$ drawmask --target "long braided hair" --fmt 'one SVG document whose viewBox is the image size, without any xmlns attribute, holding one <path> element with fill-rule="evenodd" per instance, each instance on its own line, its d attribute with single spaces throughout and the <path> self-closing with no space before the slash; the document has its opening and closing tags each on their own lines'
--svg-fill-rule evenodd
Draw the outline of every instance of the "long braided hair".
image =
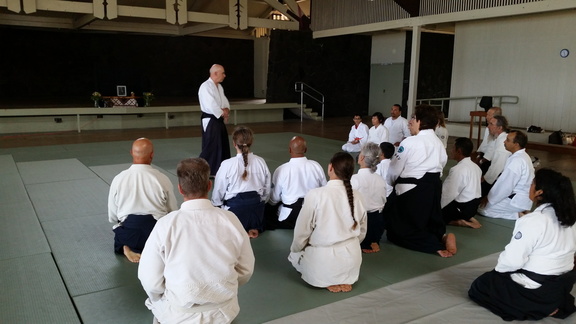
<svg viewBox="0 0 576 324">
<path fill-rule="evenodd" d="M 348 201 L 350 206 L 351 213 L 354 223 L 352 227 L 353 231 L 357 227 L 358 223 L 354 215 L 354 198 L 351 184 L 350 180 L 354 172 L 354 158 L 349 154 L 345 152 L 338 152 L 331 158 L 330 163 L 336 175 L 339 179 L 343 181 L 346 191 L 348 197 Z"/>
<path fill-rule="evenodd" d="M 251 129 L 247 127 L 243 126 L 238 126 L 233 133 L 233 142 L 237 148 L 241 151 L 244 163 L 245 168 L 241 178 L 245 181 L 248 175 L 247 169 L 248 163 L 248 155 L 250 152 L 250 148 L 253 142 L 253 133 Z"/>
</svg>

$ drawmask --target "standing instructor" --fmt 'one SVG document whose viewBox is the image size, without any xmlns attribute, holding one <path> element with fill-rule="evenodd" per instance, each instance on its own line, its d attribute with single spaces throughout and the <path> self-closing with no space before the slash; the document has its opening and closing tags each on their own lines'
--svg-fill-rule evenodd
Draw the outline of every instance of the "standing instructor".
<svg viewBox="0 0 576 324">
<path fill-rule="evenodd" d="M 230 148 L 227 129 L 225 124 L 228 120 L 230 109 L 230 104 L 224 93 L 221 83 L 226 77 L 225 71 L 223 66 L 215 63 L 210 69 L 210 77 L 200 87 L 198 93 L 199 100 L 202 112 L 201 120 L 202 124 L 202 150 L 199 157 L 203 158 L 209 163 L 212 176 L 216 174 L 222 161 L 231 157 L 230 152 Z"/>
</svg>

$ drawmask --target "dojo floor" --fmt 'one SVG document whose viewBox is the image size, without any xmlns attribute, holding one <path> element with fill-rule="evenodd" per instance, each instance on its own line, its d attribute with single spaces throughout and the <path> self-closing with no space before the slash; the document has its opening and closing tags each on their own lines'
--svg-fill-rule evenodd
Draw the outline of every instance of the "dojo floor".
<svg viewBox="0 0 576 324">
<path fill-rule="evenodd" d="M 175 167 L 182 158 L 198 156 L 200 149 L 200 138 L 192 131 L 189 136 L 166 138 L 151 137 L 145 129 L 128 134 L 131 140 L 123 140 L 112 131 L 98 135 L 100 141 L 86 139 L 91 135 L 69 135 L 77 139 L 67 144 L 49 144 L 39 137 L 29 142 L 42 142 L 41 146 L 14 144 L 14 138 L 2 137 L 0 144 L 0 220 L 0 279 L 2 291 L 0 302 L 0 323 L 151 323 L 152 315 L 144 306 L 145 295 L 136 276 L 138 266 L 113 253 L 113 233 L 107 219 L 107 196 L 110 183 L 114 176 L 129 166 L 131 161 L 129 153 L 132 140 L 143 135 L 152 138 L 155 146 L 154 166 L 164 172 L 176 184 Z M 239 289 L 240 313 L 234 323 L 496 323 L 502 320 L 467 299 L 467 289 L 473 278 L 494 267 L 498 253 L 509 240 L 513 226 L 511 221 L 489 219 L 479 216 L 479 220 L 484 226 L 478 230 L 448 227 L 448 231 L 457 234 L 458 255 L 448 259 L 403 249 L 383 241 L 381 253 L 364 254 L 360 277 L 350 293 L 333 293 L 306 285 L 286 260 L 293 233 L 287 230 L 268 231 L 251 241 L 256 257 L 256 269 L 251 281 Z M 257 131 L 252 151 L 265 158 L 271 171 L 289 159 L 287 144 L 292 136 L 303 133 L 308 143 L 308 157 L 326 166 L 333 153 L 339 151 L 349 127 L 339 129 L 342 140 L 330 139 L 334 135 L 310 134 L 309 128 L 324 129 L 329 121 L 323 123 L 305 121 L 305 127 L 287 132 L 282 126 L 271 132 Z M 553 166 L 575 179 L 573 157 L 545 152 L 528 152 L 539 157 L 543 166 Z M 542 323 L 561 323 L 554 319 L 545 319 Z M 563 323 L 576 323 L 575 315 Z M 456 162 L 450 160 L 444 173 Z"/>
</svg>

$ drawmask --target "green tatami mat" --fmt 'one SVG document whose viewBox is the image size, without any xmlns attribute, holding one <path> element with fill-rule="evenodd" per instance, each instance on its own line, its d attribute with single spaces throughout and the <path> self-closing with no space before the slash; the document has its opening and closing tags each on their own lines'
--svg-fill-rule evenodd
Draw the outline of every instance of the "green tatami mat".
<svg viewBox="0 0 576 324">
<path fill-rule="evenodd" d="M 78 317 L 50 253 L 44 253 L 6 260 L 0 260 L 0 287 L 2 287 L 2 296 L 0 300 L 0 323 L 15 324 L 46 323 L 56 323 L 60 324 L 73 323 L 81 323 Z"/>
<path fill-rule="evenodd" d="M 148 324 L 152 323 L 153 317 L 152 312 L 148 310 L 144 304 L 147 297 L 145 293 L 138 282 L 136 285 L 127 285 L 120 287 L 78 296 L 73 298 L 83 323 L 138 324 Z M 138 265 L 133 265 L 135 270 Z M 130 275 L 136 275 L 134 272 Z"/>
<path fill-rule="evenodd" d="M 468 297 L 467 293 L 472 281 L 483 273 L 493 269 L 497 262 L 498 252 L 482 258 L 437 271 L 427 273 L 423 275 L 330 304 L 268 322 L 272 324 L 303 323 L 328 324 L 335 323 L 436 323 L 460 324 L 509 323 L 473 302 Z M 536 323 L 572 323 L 576 321 L 576 315 L 572 315 L 564 321 L 552 318 L 547 318 Z M 517 320 L 511 323 L 522 323 Z M 576 288 L 571 292 L 576 294 Z"/>
<path fill-rule="evenodd" d="M 11 203 L 15 202 L 28 201 L 28 196 L 26 192 L 25 187 L 19 174 L 17 173 L 5 174 L 7 173 L 0 174 L 1 181 L 0 190 L 0 203 Z"/>
<path fill-rule="evenodd" d="M 47 183 L 51 182 L 71 180 L 91 178 L 95 177 L 94 173 L 87 168 L 86 166 L 76 159 L 65 159 L 63 160 L 49 160 L 30 162 L 19 162 L 17 165 L 24 183 L 25 185 L 32 184 Z"/>
<path fill-rule="evenodd" d="M 321 289 L 310 286 L 303 281 L 287 259 L 293 234 L 291 230 L 266 231 L 259 238 L 251 240 L 256 257 L 256 268 L 254 276 L 246 286 L 240 288 L 239 294 L 241 311 L 235 323 L 259 323 L 272 320 L 281 316 L 300 312 L 365 293 L 396 283 L 476 259 L 502 250 L 509 240 L 512 230 L 489 221 L 484 222 L 484 226 L 477 230 L 467 228 L 448 226 L 446 231 L 456 233 L 458 248 L 458 253 L 453 258 L 442 258 L 436 255 L 407 250 L 387 242 L 385 236 L 381 244 L 381 252 L 372 254 L 364 254 L 359 281 L 354 285 L 351 293 L 334 294 L 325 289 Z"/>
<path fill-rule="evenodd" d="M 0 155 L 0 175 L 13 174 L 17 173 L 17 169 L 14 161 L 11 155 Z"/>
<path fill-rule="evenodd" d="M 94 175 L 95 178 L 48 183 L 35 184 L 27 185 L 28 192 L 37 214 L 41 222 L 49 220 L 66 219 L 72 219 L 78 217 L 107 213 L 107 201 L 109 186 L 103 181 Z"/>
<path fill-rule="evenodd" d="M 130 161 L 122 164 L 103 165 L 91 166 L 90 169 L 96 174 L 105 182 L 110 185 L 114 177 L 122 171 L 128 169 L 131 165 Z"/>
<path fill-rule="evenodd" d="M 34 255 L 42 253 L 48 253 L 51 251 L 33 208 L 30 202 L 26 199 L 9 203 L 0 203 L 0 215 L 2 215 L 2 225 L 0 228 L 0 260 Z"/>
<path fill-rule="evenodd" d="M 114 236 L 112 230 L 112 224 L 108 223 L 106 213 L 87 217 L 49 221 L 43 222 L 43 227 L 53 252 L 54 258 L 69 292 L 73 297 L 94 292 L 100 291 L 138 282 L 136 275 L 137 264 L 131 263 L 123 256 L 115 255 L 113 249 Z"/>
</svg>

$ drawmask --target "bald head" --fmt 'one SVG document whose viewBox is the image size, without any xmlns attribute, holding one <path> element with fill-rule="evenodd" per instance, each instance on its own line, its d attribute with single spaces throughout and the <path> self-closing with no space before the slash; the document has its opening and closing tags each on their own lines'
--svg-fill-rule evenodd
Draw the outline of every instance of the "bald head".
<svg viewBox="0 0 576 324">
<path fill-rule="evenodd" d="M 289 151 L 291 155 L 291 157 L 304 157 L 307 150 L 307 146 L 306 142 L 304 138 L 299 136 L 295 136 L 290 140 L 289 147 Z"/>
<path fill-rule="evenodd" d="M 224 67 L 222 65 L 218 64 L 214 64 L 210 69 L 210 77 L 213 81 L 214 83 L 218 84 L 222 82 L 226 76 Z"/>
<path fill-rule="evenodd" d="M 139 138 L 133 142 L 132 148 L 131 150 L 131 154 L 133 158 L 133 164 L 151 164 L 154 152 L 153 145 L 149 139 L 145 138 Z"/>
</svg>

